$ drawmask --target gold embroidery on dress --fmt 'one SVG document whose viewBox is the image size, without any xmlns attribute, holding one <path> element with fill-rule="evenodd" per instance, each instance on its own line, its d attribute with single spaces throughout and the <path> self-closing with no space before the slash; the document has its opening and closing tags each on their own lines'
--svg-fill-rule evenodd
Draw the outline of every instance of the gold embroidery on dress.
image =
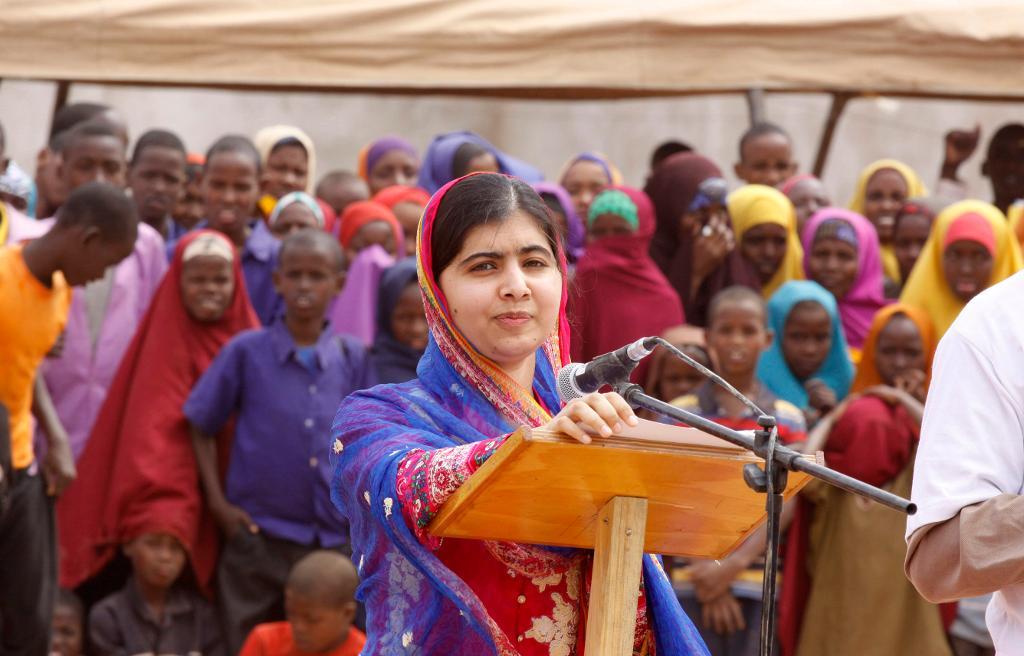
<svg viewBox="0 0 1024 656">
<path fill-rule="evenodd" d="M 578 615 L 575 604 L 568 602 L 558 593 L 554 593 L 550 596 L 555 605 L 551 617 L 545 616 L 532 618 L 532 627 L 523 635 L 542 644 L 549 644 L 549 656 L 570 656 L 575 646 Z"/>
<path fill-rule="evenodd" d="M 554 573 L 547 576 L 532 578 L 531 581 L 538 589 L 542 594 L 548 586 L 557 586 L 561 581 L 562 577 L 562 573 Z"/>
</svg>

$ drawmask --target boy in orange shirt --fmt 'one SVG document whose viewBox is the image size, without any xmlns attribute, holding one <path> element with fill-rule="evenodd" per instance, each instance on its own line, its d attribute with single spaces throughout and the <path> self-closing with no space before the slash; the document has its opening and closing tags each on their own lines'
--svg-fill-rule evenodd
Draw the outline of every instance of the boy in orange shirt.
<svg viewBox="0 0 1024 656">
<path fill-rule="evenodd" d="M 333 551 L 321 550 L 311 553 L 296 563 L 291 572 L 285 588 L 285 605 L 288 621 L 262 624 L 253 629 L 238 656 L 357 656 L 365 643 L 365 635 L 351 624 L 356 613 L 355 593 L 358 583 L 358 575 L 350 560 L 341 554 Z"/>
<path fill-rule="evenodd" d="M 0 654 L 47 653 L 56 587 L 56 561 L 52 507 L 46 496 L 58 495 L 76 474 L 67 437 L 52 407 L 39 403 L 33 392 L 39 365 L 55 343 L 66 323 L 71 299 L 71 288 L 102 277 L 107 267 L 118 263 L 133 251 L 138 221 L 133 202 L 119 189 L 104 183 L 89 183 L 73 192 L 59 211 L 53 229 L 36 240 L 0 248 L 0 362 L 4 370 L 0 378 L 0 404 L 8 410 L 12 465 L 9 506 L 0 520 Z M 32 412 L 38 416 L 50 444 L 44 462 L 36 463 L 32 440 Z"/>
</svg>

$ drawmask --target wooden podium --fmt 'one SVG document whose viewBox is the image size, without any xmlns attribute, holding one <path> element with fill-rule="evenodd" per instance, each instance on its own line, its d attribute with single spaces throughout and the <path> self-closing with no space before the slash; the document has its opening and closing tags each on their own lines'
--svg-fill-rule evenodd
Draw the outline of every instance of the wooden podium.
<svg viewBox="0 0 1024 656">
<path fill-rule="evenodd" d="M 749 489 L 742 478 L 743 466 L 763 461 L 746 450 L 692 428 L 682 428 L 641 420 L 641 424 L 604 439 L 596 435 L 588 446 L 562 434 L 524 428 L 514 433 L 468 481 L 446 502 L 428 528 L 437 536 L 506 541 L 594 549 L 594 565 L 586 637 L 587 655 L 616 656 L 631 654 L 636 618 L 636 602 L 644 553 L 718 559 L 728 555 L 765 520 L 765 496 Z M 790 498 L 810 480 L 806 474 L 791 471 L 784 497 Z"/>
</svg>

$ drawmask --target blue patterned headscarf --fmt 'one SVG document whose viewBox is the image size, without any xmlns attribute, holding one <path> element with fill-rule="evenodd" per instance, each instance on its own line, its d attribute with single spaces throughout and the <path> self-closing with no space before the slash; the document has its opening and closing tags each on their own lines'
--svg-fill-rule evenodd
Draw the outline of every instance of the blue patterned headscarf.
<svg viewBox="0 0 1024 656">
<path fill-rule="evenodd" d="M 350 524 L 353 555 L 362 579 L 356 596 L 367 608 L 367 653 L 498 654 L 493 621 L 471 588 L 418 540 L 398 505 L 397 472 L 402 460 L 413 450 L 434 450 L 484 440 L 513 432 L 519 425 L 541 426 L 561 404 L 556 389 L 556 372 L 563 362 L 556 334 L 537 350 L 533 390 L 511 389 L 508 382 L 491 378 L 489 361 L 471 347 L 450 321 L 445 297 L 434 279 L 429 260 L 437 210 L 442 198 L 458 181 L 452 181 L 435 194 L 428 205 L 419 229 L 417 253 L 420 279 L 431 335 L 414 381 L 393 385 L 382 385 L 348 396 L 337 412 L 331 438 L 335 462 L 332 499 Z M 645 557 L 643 574 L 648 596 L 648 615 L 655 630 L 658 655 L 707 654 L 699 635 L 682 611 L 670 583 L 653 556 Z M 560 553 L 543 547 L 519 545 L 523 548 Z"/>
<path fill-rule="evenodd" d="M 802 302 L 816 302 L 826 309 L 831 321 L 831 347 L 824 362 L 812 377 L 822 380 L 834 392 L 839 401 L 847 396 L 855 372 L 848 354 L 848 348 L 834 296 L 819 284 L 811 281 L 791 281 L 782 285 L 768 301 L 768 324 L 774 335 L 771 346 L 760 357 L 757 372 L 759 379 L 778 397 L 800 408 L 808 407 L 808 396 L 801 381 L 796 378 L 786 362 L 782 349 L 782 338 L 785 324 L 794 306 Z"/>
</svg>

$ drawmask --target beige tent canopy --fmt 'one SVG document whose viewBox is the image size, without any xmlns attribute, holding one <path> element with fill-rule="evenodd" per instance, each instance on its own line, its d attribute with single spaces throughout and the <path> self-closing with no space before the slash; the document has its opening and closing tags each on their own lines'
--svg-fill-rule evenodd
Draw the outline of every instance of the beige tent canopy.
<svg viewBox="0 0 1024 656">
<path fill-rule="evenodd" d="M 837 91 L 1001 99 L 1024 98 L 1024 7 L 1019 0 L 822 0 L 674 0 L 513 0 L 114 0 L 5 0 L 0 15 L 0 77 L 143 84 L 262 88 L 492 94 L 521 97 L 604 98 L 738 91 L 756 87 L 771 91 Z"/>
</svg>

